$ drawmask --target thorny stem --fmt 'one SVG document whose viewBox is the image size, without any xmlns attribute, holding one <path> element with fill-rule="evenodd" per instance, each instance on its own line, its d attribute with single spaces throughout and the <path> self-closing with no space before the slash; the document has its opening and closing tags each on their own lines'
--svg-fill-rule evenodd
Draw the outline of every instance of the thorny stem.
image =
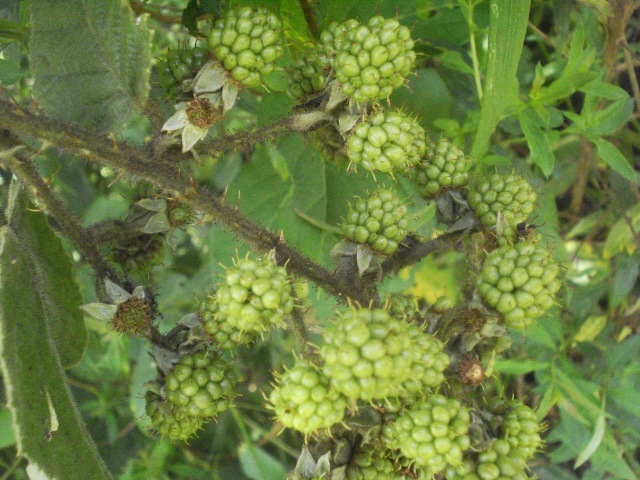
<svg viewBox="0 0 640 480">
<path fill-rule="evenodd" d="M 383 277 L 397 272 L 403 268 L 414 264 L 432 253 L 453 250 L 456 244 L 467 232 L 463 231 L 442 235 L 429 241 L 417 243 L 408 247 L 403 245 L 392 255 L 385 260 L 382 264 Z"/>
<path fill-rule="evenodd" d="M 297 305 L 294 308 L 291 316 L 292 320 L 292 329 L 298 350 L 303 359 L 315 363 L 315 354 L 314 350 L 311 346 L 310 341 L 309 331 L 304 320 L 305 309 L 301 306 Z"/>
<path fill-rule="evenodd" d="M 178 197 L 187 204 L 211 217 L 212 221 L 219 223 L 226 229 L 246 242 L 253 250 L 265 253 L 275 249 L 278 263 L 286 266 L 291 273 L 310 280 L 344 302 L 351 300 L 364 304 L 369 300 L 349 282 L 340 282 L 327 270 L 287 244 L 281 236 L 260 226 L 247 218 L 236 209 L 185 175 L 171 159 L 155 158 L 147 149 L 134 147 L 124 144 L 116 144 L 110 140 L 43 116 L 36 116 L 28 112 L 18 110 L 11 104 L 0 100 L 0 124 L 15 132 L 34 137 L 62 148 L 72 150 L 90 161 L 109 166 L 136 176 Z M 307 113 L 295 115 L 277 124 L 283 130 L 287 124 L 288 131 L 295 125 L 298 129 L 305 125 L 312 129 L 315 125 L 312 120 L 324 118 L 324 114 L 314 116 Z M 252 140 L 245 137 L 244 144 Z"/>
<path fill-rule="evenodd" d="M 114 281 L 118 282 L 118 276 L 103 258 L 94 240 L 86 231 L 75 216 L 67 210 L 62 201 L 40 175 L 32 162 L 19 153 L 5 157 L 1 160 L 23 183 L 34 190 L 37 198 L 49 215 L 54 218 L 68 239 L 91 266 L 99 278 L 109 278 Z"/>
</svg>

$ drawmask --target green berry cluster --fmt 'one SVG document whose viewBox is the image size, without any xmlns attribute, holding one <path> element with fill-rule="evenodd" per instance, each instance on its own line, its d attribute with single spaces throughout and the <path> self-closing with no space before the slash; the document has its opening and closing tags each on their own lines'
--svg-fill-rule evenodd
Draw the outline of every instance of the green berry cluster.
<svg viewBox="0 0 640 480">
<path fill-rule="evenodd" d="M 470 184 L 467 198 L 470 206 L 480 219 L 482 225 L 496 230 L 499 235 L 511 239 L 515 239 L 517 224 L 526 221 L 533 210 L 536 199 L 536 195 L 531 186 L 524 178 L 516 175 L 504 175 L 494 174 L 487 178 L 483 177 Z"/>
<path fill-rule="evenodd" d="M 165 57 L 158 62 L 157 68 L 161 85 L 167 97 L 175 99 L 180 97 L 190 89 L 189 81 L 193 79 L 206 61 L 208 56 L 208 52 L 205 48 L 199 47 L 188 48 L 170 49 Z"/>
<path fill-rule="evenodd" d="M 423 358 L 423 346 L 434 350 L 434 346 L 412 332 L 407 322 L 393 318 L 386 310 L 361 308 L 356 310 L 350 310 L 337 320 L 325 331 L 324 342 L 319 349 L 319 354 L 324 362 L 322 371 L 330 380 L 330 387 L 350 398 L 368 401 L 398 396 L 406 388 L 405 384 L 412 374 L 420 373 L 424 374 L 423 379 L 434 382 L 437 374 L 417 372 L 415 364 Z M 437 370 L 443 363 L 439 356 L 433 367 L 426 370 Z"/>
<path fill-rule="evenodd" d="M 328 82 L 331 67 L 329 59 L 326 55 L 323 47 L 318 46 L 311 51 L 294 59 L 291 66 L 287 69 L 288 73 L 289 91 L 294 98 L 302 100 L 325 89 Z"/>
<path fill-rule="evenodd" d="M 350 204 L 349 212 L 342 226 L 344 234 L 347 238 L 355 242 L 368 244 L 375 250 L 385 255 L 394 253 L 408 232 L 407 207 L 397 196 L 393 190 L 381 188 L 365 199 L 361 198 Z"/>
<path fill-rule="evenodd" d="M 541 446 L 542 442 L 540 435 L 540 424 L 534 411 L 523 403 L 517 400 L 511 400 L 502 407 L 504 423 L 501 426 L 501 430 L 505 439 L 510 445 L 512 456 L 519 458 L 524 462 L 531 458 Z"/>
<path fill-rule="evenodd" d="M 281 24 L 275 15 L 264 8 L 242 7 L 230 10 L 221 18 L 216 21 L 209 35 L 209 45 L 210 49 L 218 60 L 237 82 L 250 87 L 258 86 L 266 75 L 270 74 L 275 69 L 275 61 L 284 54 L 281 44 Z"/>
<path fill-rule="evenodd" d="M 413 69 L 416 56 L 413 50 L 414 43 L 411 37 L 409 29 L 394 19 L 386 19 L 380 16 L 373 16 L 367 23 L 347 30 L 342 37 L 335 35 L 334 40 L 340 38 L 334 63 L 335 75 L 345 95 L 352 98 L 359 104 L 388 98 L 394 90 L 402 85 L 406 77 Z"/>
<path fill-rule="evenodd" d="M 526 463 L 535 453 L 542 443 L 539 433 L 540 425 L 536 417 L 535 412 L 518 400 L 504 401 L 498 400 L 491 403 L 489 407 L 491 429 L 497 434 L 484 449 L 474 452 L 470 451 L 465 454 L 465 460 L 463 464 L 447 469 L 446 478 L 453 480 L 480 480 L 487 479 L 494 480 L 529 479 L 526 470 Z"/>
<path fill-rule="evenodd" d="M 276 384 L 270 396 L 270 402 L 278 419 L 285 427 L 292 428 L 305 434 L 310 434 L 322 429 L 326 429 L 342 421 L 347 407 L 347 401 L 345 397 L 329 387 L 329 381 L 320 371 L 318 367 L 305 361 L 298 361 L 291 369 L 278 376 Z"/>
<path fill-rule="evenodd" d="M 410 461 L 428 469 L 432 474 L 441 473 L 449 466 L 454 466 L 462 464 L 463 452 L 470 448 L 470 440 L 468 433 L 470 418 L 469 411 L 458 400 L 446 397 L 440 394 L 430 396 L 423 400 L 414 403 L 393 422 L 385 425 L 384 432 L 387 439 L 387 446 L 398 449 L 400 453 Z"/>
<path fill-rule="evenodd" d="M 402 478 L 398 473 L 393 460 L 383 454 L 376 449 L 373 444 L 360 446 L 352 456 L 345 470 L 346 480 L 399 480 Z"/>
<path fill-rule="evenodd" d="M 425 333 L 419 326 L 411 325 L 407 332 L 413 343 L 416 347 L 415 352 L 411 366 L 411 373 L 408 379 L 403 383 L 402 388 L 406 393 L 406 398 L 418 398 L 424 395 L 428 390 L 438 388 L 445 380 L 444 373 L 450 363 L 450 358 L 444 351 L 444 344 L 434 337 Z"/>
<path fill-rule="evenodd" d="M 215 301 L 217 305 L 217 314 L 222 322 L 241 332 L 260 333 L 265 331 L 274 326 L 279 326 L 283 324 L 285 315 L 293 310 L 294 302 L 291 292 L 291 287 L 285 268 L 274 264 L 268 255 L 257 260 L 247 256 L 236 261 L 234 266 L 229 268 L 224 275 L 224 280 L 215 293 Z M 216 331 L 214 327 L 210 329 Z"/>
<path fill-rule="evenodd" d="M 222 350 L 234 350 L 240 345 L 248 344 L 253 340 L 253 336 L 236 328 L 230 323 L 225 321 L 225 318 L 218 314 L 218 302 L 215 295 L 211 295 L 202 303 L 199 314 L 205 332 L 212 338 L 214 343 Z"/>
<path fill-rule="evenodd" d="M 214 418 L 227 409 L 235 395 L 235 388 L 237 380 L 230 367 L 213 348 L 206 348 L 202 350 L 182 356 L 171 372 L 166 376 L 165 381 L 166 396 L 168 401 L 175 406 L 179 414 L 206 419 Z"/>
<path fill-rule="evenodd" d="M 173 441 L 186 441 L 202 428 L 204 422 L 204 418 L 200 416 L 191 416 L 177 411 L 175 406 L 152 391 L 147 391 L 145 398 L 146 402 L 145 412 L 151 420 L 151 424 L 154 430 L 163 437 L 166 437 Z"/>
<path fill-rule="evenodd" d="M 155 266 L 161 264 L 164 258 L 164 236 L 161 234 L 144 234 L 133 238 L 119 245 L 112 251 L 110 255 L 114 262 L 120 265 L 127 273 L 132 272 L 148 272 Z"/>
<path fill-rule="evenodd" d="M 419 192 L 424 198 L 431 198 L 436 196 L 443 190 L 465 186 L 468 181 L 467 171 L 469 159 L 464 152 L 443 137 L 437 141 L 430 144 L 427 151 L 415 168 L 410 171 L 411 177 L 418 186 Z"/>
<path fill-rule="evenodd" d="M 463 463 L 457 466 L 451 466 L 446 469 L 446 480 L 530 480 L 524 468 L 517 459 L 513 458 L 510 446 L 506 440 L 496 439 L 491 442 L 489 447 L 475 455 L 466 459 Z"/>
<path fill-rule="evenodd" d="M 477 290 L 489 306 L 495 308 L 504 318 L 507 325 L 514 328 L 523 328 L 529 325 L 531 320 L 541 315 L 554 304 L 554 298 L 561 285 L 558 278 L 559 267 L 545 248 L 528 242 L 520 242 L 513 245 L 503 245 L 492 252 L 487 256 L 477 280 Z"/>
<path fill-rule="evenodd" d="M 320 38 L 323 45 L 331 58 L 335 58 L 336 54 L 340 51 L 341 46 L 345 39 L 348 32 L 360 26 L 360 22 L 355 19 L 348 19 L 341 23 L 333 22 L 320 34 Z"/>
<path fill-rule="evenodd" d="M 424 130 L 416 121 L 400 111 L 379 109 L 356 125 L 346 141 L 346 151 L 348 159 L 356 165 L 360 164 L 369 171 L 391 173 L 398 171 L 403 172 L 418 163 L 426 150 L 426 135 Z"/>
</svg>

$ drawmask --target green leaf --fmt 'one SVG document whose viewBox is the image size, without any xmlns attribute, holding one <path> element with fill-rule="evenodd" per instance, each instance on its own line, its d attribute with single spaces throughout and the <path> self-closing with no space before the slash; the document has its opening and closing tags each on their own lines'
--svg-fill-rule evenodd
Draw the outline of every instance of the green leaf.
<svg viewBox="0 0 640 480">
<path fill-rule="evenodd" d="M 77 478 L 78 472 L 82 472 L 83 478 L 107 479 L 111 477 L 89 436 L 71 397 L 57 352 L 52 349 L 43 306 L 34 291 L 32 269 L 28 251 L 23 249 L 20 239 L 7 227 L 0 227 L 0 370 L 6 389 L 8 404 L 12 417 L 18 452 L 28 460 L 30 470 L 42 472 L 43 478 Z"/>
<path fill-rule="evenodd" d="M 282 480 L 286 475 L 286 471 L 283 465 L 273 457 L 263 450 L 256 447 L 250 444 L 243 444 L 239 450 L 239 459 L 242 470 L 247 477 L 253 480 Z"/>
<path fill-rule="evenodd" d="M 612 284 L 609 293 L 609 300 L 610 308 L 616 308 L 621 305 L 624 300 L 634 287 L 640 273 L 640 256 L 636 254 L 632 256 L 620 255 L 615 258 L 615 272 Z"/>
<path fill-rule="evenodd" d="M 27 253 L 34 282 L 34 289 L 31 293 L 38 296 L 42 302 L 47 323 L 54 346 L 60 357 L 63 368 L 69 368 L 79 363 L 87 344 L 87 334 L 80 306 L 83 302 L 78 286 L 74 281 L 72 263 L 65 251 L 60 240 L 49 227 L 44 214 L 33 209 L 25 193 L 17 182 L 13 182 L 10 187 L 10 200 L 7 212 L 8 224 L 20 240 L 21 246 Z"/>
<path fill-rule="evenodd" d="M 526 32 L 530 5 L 530 0 L 492 0 L 489 30 L 488 62 L 478 129 L 473 144 L 471 155 L 478 159 L 484 156 L 489 148 L 490 138 L 499 122 L 503 117 L 507 109 L 518 102 L 518 83 L 516 75 Z"/>
<path fill-rule="evenodd" d="M 596 422 L 592 436 L 589 442 L 576 459 L 574 465 L 574 469 L 576 469 L 589 460 L 600 445 L 604 436 L 606 427 L 606 421 L 604 409 L 603 409 Z"/>
<path fill-rule="evenodd" d="M 556 102 L 573 94 L 575 91 L 599 77 L 600 72 L 592 70 L 596 53 L 595 49 L 590 46 L 585 46 L 585 37 L 584 26 L 578 21 L 572 33 L 572 37 L 571 46 L 569 51 L 567 63 L 559 78 L 553 82 L 547 87 L 542 87 L 537 90 L 532 89 L 530 93 L 530 100 L 532 104 L 543 105 L 552 105 Z"/>
<path fill-rule="evenodd" d="M 579 90 L 585 93 L 595 95 L 593 96 L 605 98 L 609 100 L 625 100 L 629 98 L 629 94 L 623 89 L 605 81 L 601 78 L 599 78 L 579 87 Z"/>
<path fill-rule="evenodd" d="M 541 362 L 534 360 L 524 359 L 526 360 L 504 359 L 498 359 L 495 363 L 495 367 L 496 371 L 506 374 L 513 375 L 520 375 L 539 370 L 548 369 L 550 365 L 549 362 Z"/>
<path fill-rule="evenodd" d="M 636 204 L 622 214 L 621 218 L 616 222 L 610 230 L 605 243 L 603 253 L 604 258 L 609 258 L 624 251 L 630 254 L 634 252 L 637 246 L 635 240 L 635 235 L 640 229 L 640 204 Z"/>
<path fill-rule="evenodd" d="M 453 50 L 446 50 L 438 57 L 444 67 L 469 75 L 473 76 L 474 74 L 473 68 L 466 62 L 464 60 L 460 52 Z"/>
<path fill-rule="evenodd" d="M 599 135 L 603 136 L 612 134 L 621 129 L 626 124 L 634 110 L 635 106 L 634 100 L 628 98 L 615 101 L 605 109 L 596 109 L 587 121 L 589 125 L 589 133 L 593 135 Z"/>
<path fill-rule="evenodd" d="M 607 323 L 607 318 L 604 314 L 600 316 L 592 316 L 586 319 L 580 327 L 574 338 L 574 342 L 582 342 L 593 341 L 602 331 L 605 327 Z"/>
<path fill-rule="evenodd" d="M 610 142 L 602 138 L 597 138 L 595 141 L 598 153 L 604 162 L 608 165 L 615 171 L 633 183 L 638 183 L 636 174 L 629 161 L 618 149 L 617 147 Z"/>
<path fill-rule="evenodd" d="M 240 198 L 239 207 L 245 214 L 265 227 L 282 230 L 286 241 L 313 259 L 325 264 L 329 264 L 329 251 L 338 238 L 332 233 L 323 230 L 297 215 L 297 210 L 321 223 L 337 224 L 347 212 L 347 202 L 353 195 L 364 192 L 364 185 L 368 185 L 360 175 L 349 175 L 334 165 L 324 162 L 316 150 L 305 149 L 304 144 L 298 135 L 291 135 L 287 141 L 289 146 L 284 146 L 280 150 L 285 156 L 291 177 L 284 182 L 271 165 L 271 159 L 266 148 L 257 148 L 251 162 L 244 166 L 240 174 L 229 187 L 228 198 Z"/>
<path fill-rule="evenodd" d="M 30 59 L 34 80 L 34 94 L 40 106 L 51 116 L 102 132 L 115 132 L 130 120 L 136 109 L 142 110 L 148 94 L 151 59 L 150 50 L 151 34 L 146 25 L 146 16 L 136 21 L 130 8 L 125 0 L 31 0 L 32 32 L 30 42 Z"/>
<path fill-rule="evenodd" d="M 13 62 L 4 59 L 0 59 L 0 84 L 3 84 L 5 86 L 11 85 L 17 82 L 22 76 L 19 65 Z"/>
<path fill-rule="evenodd" d="M 519 117 L 520 125 L 529 145 L 531 153 L 531 157 L 534 163 L 539 166 L 544 175 L 547 177 L 553 172 L 555 161 L 555 157 L 549 139 L 538 125 L 533 117 L 538 115 L 532 109 L 527 108 L 520 113 Z"/>
<path fill-rule="evenodd" d="M 13 430 L 11 416 L 9 409 L 5 408 L 0 411 L 0 450 L 6 448 L 15 444 L 16 442 Z"/>
</svg>

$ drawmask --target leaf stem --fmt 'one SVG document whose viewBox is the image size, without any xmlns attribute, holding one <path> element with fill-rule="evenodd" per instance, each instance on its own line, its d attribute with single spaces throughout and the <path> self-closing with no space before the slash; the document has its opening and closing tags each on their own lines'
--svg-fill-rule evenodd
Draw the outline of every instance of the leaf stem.
<svg viewBox="0 0 640 480">
<path fill-rule="evenodd" d="M 475 26 L 473 18 L 473 11 L 475 4 L 474 0 L 468 0 L 468 4 L 467 8 L 468 12 L 467 17 L 467 22 L 469 30 L 470 40 L 471 56 L 477 93 L 479 100 L 482 100 L 483 96 L 483 92 L 481 76 L 476 44 L 475 35 Z"/>
</svg>

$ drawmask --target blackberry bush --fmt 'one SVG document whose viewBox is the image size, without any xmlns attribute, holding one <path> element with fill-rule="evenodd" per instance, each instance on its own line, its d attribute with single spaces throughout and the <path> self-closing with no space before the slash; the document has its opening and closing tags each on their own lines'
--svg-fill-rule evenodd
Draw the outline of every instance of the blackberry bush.
<svg viewBox="0 0 640 480">
<path fill-rule="evenodd" d="M 580 472 L 590 478 L 637 473 L 633 430 L 620 426 L 638 424 L 624 380 L 634 376 L 637 252 L 636 165 L 621 158 L 640 144 L 627 122 L 633 106 L 625 93 L 605 81 L 623 71 L 633 86 L 632 56 L 615 53 L 618 42 L 636 53 L 631 34 L 599 38 L 600 32 L 632 33 L 625 15 L 608 15 L 608 2 L 573 2 L 560 10 L 549 2 L 532 2 L 532 11 L 500 2 L 455 2 L 443 9 L 439 2 L 381 2 L 278 2 L 278 10 L 221 1 L 159 2 L 13 0 L 2 12 L 0 74 L 0 347 L 0 432 L 11 432 L 0 455 L 10 477 L 109 478 L 108 464 L 123 478 L 288 476 L 293 479 L 398 478 L 403 480 L 527 478 L 527 461 L 539 476 L 570 476 L 569 432 L 584 439 L 603 430 L 606 436 Z M 139 459 L 101 458 L 90 437 L 134 446 Z M 560 270 L 541 238 L 548 232 L 555 238 L 553 258 L 567 258 L 568 299 L 558 299 Z M 530 462 L 543 445 L 540 421 L 551 407 L 550 434 L 558 453 Z M 546 194 L 535 213 L 533 189 L 515 170 Z M 91 386 L 91 397 L 81 394 L 77 410 L 70 390 Z M 251 252 L 226 269 L 221 264 L 246 247 Z M 511 398 L 540 398 L 536 412 Z M 450 137 L 431 142 L 422 125 Z M 189 449 L 156 438 L 184 441 L 198 435 Z M 589 35 L 571 34 L 571 25 L 589 25 Z M 518 384 L 503 372 L 531 374 Z M 157 436 L 139 435 L 149 422 Z M 547 62 L 531 72 L 531 58 Z M 298 463 L 290 457 L 304 445 Z M 529 56 L 518 59 L 523 43 Z"/>
</svg>

